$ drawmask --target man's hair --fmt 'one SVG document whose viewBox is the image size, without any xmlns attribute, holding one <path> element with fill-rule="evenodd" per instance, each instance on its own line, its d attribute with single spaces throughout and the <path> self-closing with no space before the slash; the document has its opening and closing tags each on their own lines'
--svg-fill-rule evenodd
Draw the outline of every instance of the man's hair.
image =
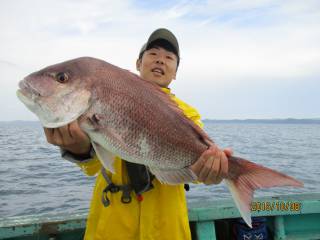
<svg viewBox="0 0 320 240">
<path fill-rule="evenodd" d="M 148 50 L 155 47 L 161 47 L 170 52 L 174 53 L 176 55 L 177 59 L 177 68 L 178 68 L 180 60 L 180 59 L 176 50 L 167 40 L 163 39 L 157 39 L 149 44 L 145 50 L 145 51 L 144 51 L 140 52 L 139 57 L 140 61 L 141 60 L 143 55 L 146 50 Z"/>
</svg>

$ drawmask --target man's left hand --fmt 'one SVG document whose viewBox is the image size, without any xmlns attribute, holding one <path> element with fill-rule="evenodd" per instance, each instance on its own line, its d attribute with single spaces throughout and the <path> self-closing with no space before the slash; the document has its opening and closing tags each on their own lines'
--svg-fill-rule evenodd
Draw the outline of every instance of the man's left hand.
<svg viewBox="0 0 320 240">
<path fill-rule="evenodd" d="M 200 181 L 207 185 L 212 184 L 219 184 L 222 180 L 222 179 L 226 177 L 228 173 L 228 157 L 233 155 L 232 149 L 228 148 L 221 150 L 215 145 L 212 145 L 209 149 L 202 153 L 200 157 L 194 164 L 189 167 L 198 177 L 198 181 Z"/>
</svg>

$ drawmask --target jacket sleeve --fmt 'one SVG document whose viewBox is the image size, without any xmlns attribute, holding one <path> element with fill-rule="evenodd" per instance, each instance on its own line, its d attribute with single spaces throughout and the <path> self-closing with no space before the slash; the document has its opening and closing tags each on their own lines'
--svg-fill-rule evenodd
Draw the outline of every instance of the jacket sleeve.
<svg viewBox="0 0 320 240">
<path fill-rule="evenodd" d="M 89 176 L 93 176 L 95 175 L 101 170 L 102 166 L 93 149 L 93 147 L 91 150 L 88 156 L 84 157 L 80 157 L 76 155 L 75 155 L 68 151 L 61 148 L 60 151 L 63 158 L 69 161 L 77 164 L 85 174 Z"/>
<path fill-rule="evenodd" d="M 178 105 L 179 108 L 183 111 L 185 116 L 191 120 L 200 127 L 203 128 L 204 125 L 202 121 L 201 122 L 201 117 L 198 111 L 193 107 L 189 105 L 173 95 L 172 98 Z"/>
<path fill-rule="evenodd" d="M 185 116 L 187 117 L 200 127 L 203 128 L 204 125 L 202 121 L 201 122 L 201 117 L 198 111 L 193 107 L 184 102 L 173 95 L 172 99 L 178 104 L 178 107 L 182 110 L 183 110 Z M 202 182 L 197 181 L 193 181 L 194 184 L 198 184 Z"/>
</svg>

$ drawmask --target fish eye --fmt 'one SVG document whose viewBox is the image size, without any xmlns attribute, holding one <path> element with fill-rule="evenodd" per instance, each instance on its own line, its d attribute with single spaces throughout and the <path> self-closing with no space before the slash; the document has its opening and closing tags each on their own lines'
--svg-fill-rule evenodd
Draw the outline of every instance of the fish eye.
<svg viewBox="0 0 320 240">
<path fill-rule="evenodd" d="M 57 73 L 55 77 L 58 82 L 63 83 L 67 82 L 68 80 L 68 76 L 67 74 L 63 72 L 58 72 L 60 73 Z"/>
</svg>

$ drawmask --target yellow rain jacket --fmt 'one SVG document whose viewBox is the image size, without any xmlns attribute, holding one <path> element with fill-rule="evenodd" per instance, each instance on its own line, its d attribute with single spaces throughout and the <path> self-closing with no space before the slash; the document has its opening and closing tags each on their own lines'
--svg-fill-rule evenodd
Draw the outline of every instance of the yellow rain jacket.
<svg viewBox="0 0 320 240">
<path fill-rule="evenodd" d="M 89 175 L 93 175 L 98 174 L 92 198 L 91 205 L 87 221 L 85 236 L 85 240 L 185 240 L 191 240 L 191 235 L 189 225 L 187 208 L 184 185 L 169 185 L 161 184 L 156 178 L 153 181 L 154 188 L 142 194 L 144 199 L 139 202 L 133 190 L 131 193 L 132 200 L 128 205 L 121 202 L 122 191 L 115 193 L 107 193 L 110 200 L 110 205 L 105 208 L 102 202 L 102 193 L 107 184 L 101 172 L 102 166 L 96 156 L 89 161 L 78 164 L 85 173 Z M 117 156 L 114 163 L 115 174 L 107 173 L 113 183 L 120 185 L 128 183 L 128 177 L 124 162 Z M 163 88 L 184 112 L 186 116 L 202 127 L 203 125 L 200 119 L 200 115 L 195 109 L 174 96 L 169 89 Z"/>
</svg>

